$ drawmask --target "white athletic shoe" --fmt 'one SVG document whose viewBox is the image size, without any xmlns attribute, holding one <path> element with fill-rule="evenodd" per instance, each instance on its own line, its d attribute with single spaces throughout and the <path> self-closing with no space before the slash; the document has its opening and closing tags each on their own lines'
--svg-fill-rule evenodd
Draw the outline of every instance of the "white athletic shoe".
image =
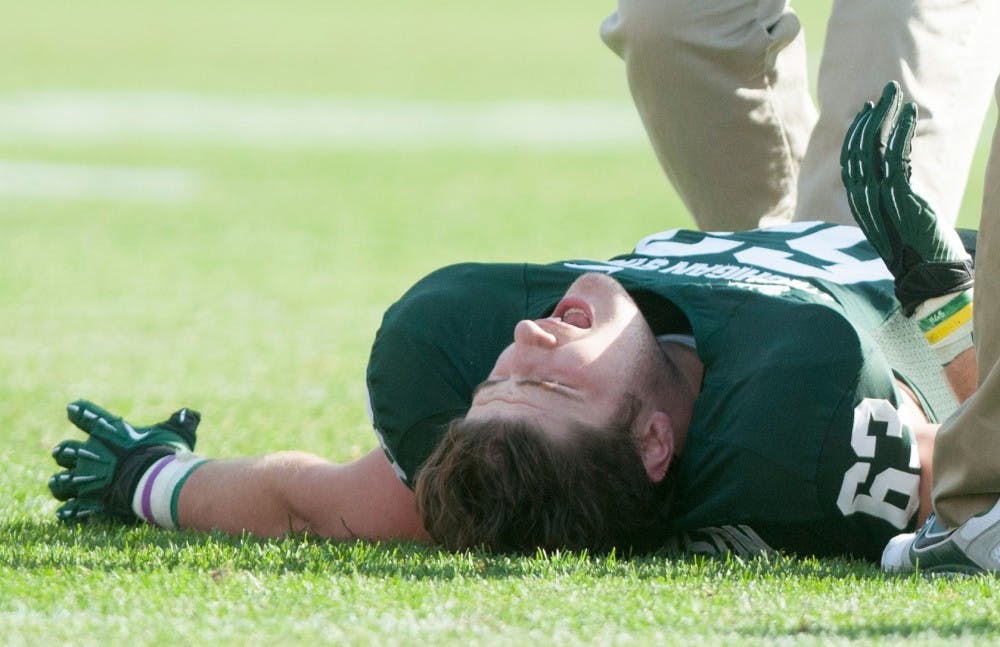
<svg viewBox="0 0 1000 647">
<path fill-rule="evenodd" d="M 1000 573 L 1000 500 L 991 509 L 970 519 L 956 529 L 950 530 L 939 523 L 934 514 L 930 515 L 923 526 L 915 533 L 898 535 L 891 540 L 884 550 L 881 563 L 883 570 L 896 573 L 905 573 L 917 570 L 926 573 L 953 573 L 972 574 L 984 572 Z"/>
</svg>

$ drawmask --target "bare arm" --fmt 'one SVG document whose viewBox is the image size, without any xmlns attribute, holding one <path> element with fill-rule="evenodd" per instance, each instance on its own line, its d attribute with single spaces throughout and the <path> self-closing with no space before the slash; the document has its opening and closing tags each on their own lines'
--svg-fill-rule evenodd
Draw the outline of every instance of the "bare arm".
<svg viewBox="0 0 1000 647">
<path fill-rule="evenodd" d="M 959 403 L 963 402 L 970 397 L 977 387 L 978 373 L 978 367 L 975 349 L 970 347 L 962 352 L 944 367 L 944 373 Z"/>
<path fill-rule="evenodd" d="M 918 525 L 922 525 L 932 509 L 932 499 L 931 490 L 933 475 L 933 458 L 935 439 L 941 425 L 927 422 L 921 411 L 917 417 L 910 419 L 904 418 L 904 422 L 911 426 L 917 443 L 921 463 L 920 504 L 918 519 Z M 970 397 L 977 387 L 977 356 L 974 348 L 968 348 L 944 366 L 944 374 L 960 404 Z"/>
<path fill-rule="evenodd" d="M 905 396 L 900 408 L 900 414 L 903 422 L 909 426 L 914 433 L 921 463 L 920 502 L 918 525 L 922 524 L 932 509 L 932 501 L 931 490 L 933 474 L 933 458 L 935 439 L 941 424 L 929 423 L 926 416 L 919 406 L 913 393 L 904 383 L 896 381 L 898 386 Z M 977 385 L 977 356 L 974 348 L 968 348 L 943 367 L 945 376 L 960 403 L 964 402 L 975 390 Z"/>
<path fill-rule="evenodd" d="M 216 529 L 230 533 L 246 531 L 265 536 L 280 536 L 290 532 L 307 532 L 334 539 L 413 540 L 426 541 L 428 537 L 416 509 L 414 494 L 397 477 L 380 448 L 349 464 L 334 464 L 313 455 L 301 452 L 282 452 L 249 459 L 211 461 L 195 470 L 181 490 L 178 502 L 178 517 L 181 527 L 202 530 Z"/>
<path fill-rule="evenodd" d="M 897 385 L 902 393 L 899 412 L 902 423 L 908 426 L 914 435 L 920 462 L 920 472 L 918 525 L 922 524 L 932 509 L 931 489 L 933 473 L 933 451 L 936 435 L 940 425 L 928 422 L 927 417 L 919 405 L 913 392 L 903 383 L 897 380 Z"/>
</svg>

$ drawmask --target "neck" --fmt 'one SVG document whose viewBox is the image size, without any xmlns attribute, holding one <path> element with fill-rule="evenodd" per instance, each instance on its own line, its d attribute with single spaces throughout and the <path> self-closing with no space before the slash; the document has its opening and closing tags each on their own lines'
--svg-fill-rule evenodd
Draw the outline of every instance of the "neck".
<svg viewBox="0 0 1000 647">
<path fill-rule="evenodd" d="M 670 411 L 674 429 L 677 453 L 683 448 L 693 412 L 695 400 L 700 392 L 704 373 L 704 366 L 695 350 L 683 344 L 672 342 L 661 343 L 661 349 L 669 368 L 670 374 L 666 376 L 668 384 L 665 390 L 668 394 Z"/>
<path fill-rule="evenodd" d="M 704 366 L 697 354 L 696 350 L 686 345 L 674 342 L 666 342 L 661 345 L 661 349 L 667 360 L 673 364 L 681 381 L 680 390 L 689 393 L 692 400 L 700 393 L 704 370 Z"/>
</svg>

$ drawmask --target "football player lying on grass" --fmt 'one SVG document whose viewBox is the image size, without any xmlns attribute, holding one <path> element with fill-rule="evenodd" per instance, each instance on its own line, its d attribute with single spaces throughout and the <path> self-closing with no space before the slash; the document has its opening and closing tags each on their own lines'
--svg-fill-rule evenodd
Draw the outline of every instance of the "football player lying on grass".
<svg viewBox="0 0 1000 647">
<path fill-rule="evenodd" d="M 206 459 L 193 454 L 199 414 L 183 408 L 161 424 L 138 428 L 86 401 L 70 404 L 68 418 L 90 438 L 61 442 L 52 453 L 63 470 L 48 482 L 64 522 L 94 517 L 180 528 L 279 536 L 293 530 L 335 539 L 432 540 L 452 550 L 473 547 L 522 552 L 543 548 L 652 550 L 669 545 L 695 551 L 748 554 L 775 549 L 814 555 L 853 555 L 877 559 L 889 538 L 922 522 L 929 510 L 930 457 L 936 421 L 954 407 L 932 402 L 925 375 L 946 373 L 960 401 L 968 394 L 976 372 L 965 312 L 925 311 L 928 300 L 971 288 L 971 264 L 954 231 L 939 228 L 932 214 L 923 226 L 872 247 L 858 228 L 815 222 L 738 233 L 664 232 L 642 239 L 633 252 L 605 261 L 574 260 L 549 264 L 466 264 L 446 267 L 420 280 L 387 311 L 371 352 L 366 381 L 379 448 L 352 463 L 337 465 L 307 453 L 282 452 L 254 458 Z M 903 362 L 880 339 L 900 309 L 929 328 L 918 360 Z M 880 134 L 851 132 L 844 154 L 845 178 L 876 159 Z"/>
</svg>

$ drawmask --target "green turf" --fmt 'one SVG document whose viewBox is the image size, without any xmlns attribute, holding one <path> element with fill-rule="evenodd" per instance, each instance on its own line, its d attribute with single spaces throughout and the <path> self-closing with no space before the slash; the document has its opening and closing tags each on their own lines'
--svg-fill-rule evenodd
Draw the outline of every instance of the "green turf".
<svg viewBox="0 0 1000 647">
<path fill-rule="evenodd" d="M 109 167 L 181 169 L 198 181 L 191 199 L 165 203 L 130 200 L 0 197 L 0 642 L 11 645 L 177 643 L 465 644 L 815 642 L 961 639 L 969 643 L 1000 642 L 996 581 L 886 578 L 864 563 L 781 559 L 746 563 L 553 555 L 530 558 L 444 554 L 422 547 L 324 543 L 303 536 L 274 541 L 94 526 L 74 529 L 57 526 L 44 483 L 55 467 L 47 453 L 54 443 L 74 433 L 63 414 L 66 401 L 87 396 L 140 422 L 153 422 L 183 404 L 203 410 L 200 447 L 208 455 L 254 454 L 291 446 L 346 461 L 375 446 L 364 412 L 362 378 L 367 349 L 384 308 L 421 273 L 458 260 L 533 260 L 617 254 L 654 229 L 691 224 L 641 140 L 597 149 L 444 146 L 395 150 L 240 144 L 161 138 L 59 140 L 0 136 L 0 159 Z M 598 41 L 597 25 L 612 3 L 574 0 L 485 2 L 372 0 L 368 2 L 166 2 L 37 0 L 5 6 L 0 26 L 0 101 L 41 92 L 108 93 L 166 91 L 238 101 L 349 98 L 479 103 L 516 99 L 607 102 L 629 107 L 621 65 Z M 829 2 L 800 7 L 815 47 Z M 974 221 L 977 188 L 972 189 L 962 221 Z"/>
</svg>

